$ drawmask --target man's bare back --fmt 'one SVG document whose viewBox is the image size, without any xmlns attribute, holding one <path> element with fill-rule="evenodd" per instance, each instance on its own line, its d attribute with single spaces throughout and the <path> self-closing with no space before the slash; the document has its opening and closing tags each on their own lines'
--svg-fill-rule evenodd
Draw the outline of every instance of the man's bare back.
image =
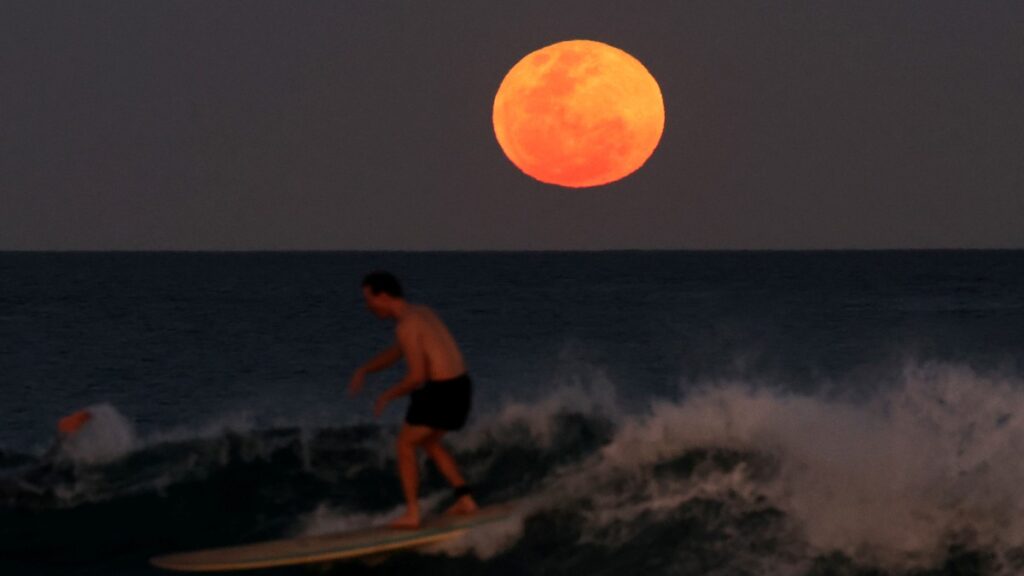
<svg viewBox="0 0 1024 576">
<path fill-rule="evenodd" d="M 424 305 L 407 303 L 404 312 L 397 318 L 396 331 L 400 339 L 403 332 L 407 332 L 409 337 L 416 339 L 423 353 L 424 373 L 429 380 L 435 381 L 451 379 L 466 372 L 463 356 L 448 328 L 433 310 Z"/>
</svg>

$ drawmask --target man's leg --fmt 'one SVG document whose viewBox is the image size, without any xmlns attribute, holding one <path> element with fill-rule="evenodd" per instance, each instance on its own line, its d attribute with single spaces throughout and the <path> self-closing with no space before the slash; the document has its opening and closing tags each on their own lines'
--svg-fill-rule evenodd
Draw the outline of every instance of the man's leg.
<svg viewBox="0 0 1024 576">
<path fill-rule="evenodd" d="M 440 441 L 446 431 L 436 430 L 427 437 L 422 445 L 424 449 L 434 462 L 438 469 L 453 487 L 457 489 L 466 485 L 465 479 L 461 474 L 454 459 Z M 458 498 L 454 505 L 448 509 L 448 513 L 461 514 L 468 514 L 476 511 L 478 507 L 471 495 L 467 494 Z"/>
<path fill-rule="evenodd" d="M 422 445 L 429 437 L 434 430 L 428 427 L 411 425 L 406 423 L 402 426 L 397 443 L 397 457 L 398 469 L 407 508 L 406 514 L 393 522 L 391 526 L 397 528 L 414 528 L 419 526 L 420 520 L 418 501 L 418 493 L 419 477 L 415 451 L 417 446 Z"/>
</svg>

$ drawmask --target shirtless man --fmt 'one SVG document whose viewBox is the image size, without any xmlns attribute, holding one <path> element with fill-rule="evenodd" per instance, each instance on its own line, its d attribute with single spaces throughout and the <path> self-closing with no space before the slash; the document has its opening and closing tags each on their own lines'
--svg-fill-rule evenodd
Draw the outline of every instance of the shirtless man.
<svg viewBox="0 0 1024 576">
<path fill-rule="evenodd" d="M 463 428 L 470 408 L 472 387 L 461 352 L 444 323 L 430 308 L 405 301 L 399 281 L 390 273 L 379 271 L 368 274 L 363 280 L 362 289 L 367 306 L 376 317 L 396 321 L 397 342 L 356 370 L 349 385 L 349 395 L 358 394 L 363 387 L 366 374 L 379 371 L 404 358 L 408 369 L 404 378 L 377 398 L 374 409 L 375 416 L 379 417 L 389 402 L 409 394 L 411 399 L 397 442 L 397 464 L 407 508 L 404 515 L 390 525 L 396 528 L 417 528 L 420 523 L 418 496 L 419 477 L 416 456 L 416 448 L 424 450 L 454 489 L 455 503 L 447 512 L 451 514 L 471 514 L 477 510 L 477 505 L 453 458 L 440 442 L 444 433 Z"/>
</svg>

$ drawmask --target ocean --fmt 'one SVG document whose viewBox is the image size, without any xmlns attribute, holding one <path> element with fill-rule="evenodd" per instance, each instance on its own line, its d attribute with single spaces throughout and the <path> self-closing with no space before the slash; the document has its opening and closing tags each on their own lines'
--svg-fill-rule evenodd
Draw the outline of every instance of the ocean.
<svg viewBox="0 0 1024 576">
<path fill-rule="evenodd" d="M 515 517 L 452 542 L 377 559 L 262 571 L 272 574 L 376 574 L 913 575 L 1024 574 L 1024 251 L 737 252 L 612 251 L 608 252 L 504 252 L 0 253 L 0 575 L 148 575 L 162 572 L 146 563 L 151 555 L 361 527 L 386 521 L 401 511 L 401 493 L 394 471 L 393 444 L 406 401 L 395 402 L 378 421 L 372 414 L 373 397 L 402 378 L 401 366 L 368 377 L 366 393 L 352 399 L 344 393 L 353 370 L 393 341 L 392 325 L 371 315 L 361 299 L 362 275 L 381 268 L 399 276 L 410 300 L 433 306 L 462 346 L 475 387 L 471 422 L 445 439 L 483 503 L 518 502 Z M 428 511 L 444 507 L 450 490 L 426 461 L 420 494 Z M 84 407 L 94 416 L 77 435 L 58 443 L 57 420 Z"/>
</svg>

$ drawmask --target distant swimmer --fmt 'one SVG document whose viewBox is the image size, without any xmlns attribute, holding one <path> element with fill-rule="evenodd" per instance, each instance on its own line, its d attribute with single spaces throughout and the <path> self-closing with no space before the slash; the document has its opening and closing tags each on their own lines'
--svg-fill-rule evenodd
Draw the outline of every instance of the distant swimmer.
<svg viewBox="0 0 1024 576">
<path fill-rule="evenodd" d="M 43 456 L 43 460 L 48 461 L 53 461 L 61 458 L 64 454 L 68 442 L 79 434 L 86 425 L 93 419 L 93 415 L 91 411 L 87 409 L 82 409 L 60 418 L 57 422 L 57 434 L 52 443 Z"/>
<path fill-rule="evenodd" d="M 461 429 L 466 422 L 471 405 L 472 385 L 461 353 L 450 332 L 435 312 L 426 306 L 407 302 L 397 278 L 388 272 L 378 271 L 369 274 L 363 279 L 362 290 L 368 308 L 378 318 L 395 320 L 397 342 L 356 370 L 349 385 L 349 395 L 356 395 L 362 390 L 366 374 L 379 371 L 404 358 L 408 369 L 404 378 L 377 398 L 374 409 L 375 416 L 379 416 L 390 402 L 405 395 L 410 395 L 410 401 L 397 443 L 398 468 L 407 508 L 404 515 L 390 525 L 396 528 L 416 528 L 421 524 L 418 497 L 419 474 L 417 466 L 416 448 L 424 450 L 454 489 L 455 502 L 448 514 L 471 514 L 478 509 L 470 489 L 449 452 L 440 442 L 446 432 Z"/>
<path fill-rule="evenodd" d="M 62 418 L 58 422 L 58 434 L 61 439 L 68 438 L 78 433 L 84 425 L 92 419 L 92 415 L 89 410 L 84 409 L 75 412 Z"/>
</svg>

